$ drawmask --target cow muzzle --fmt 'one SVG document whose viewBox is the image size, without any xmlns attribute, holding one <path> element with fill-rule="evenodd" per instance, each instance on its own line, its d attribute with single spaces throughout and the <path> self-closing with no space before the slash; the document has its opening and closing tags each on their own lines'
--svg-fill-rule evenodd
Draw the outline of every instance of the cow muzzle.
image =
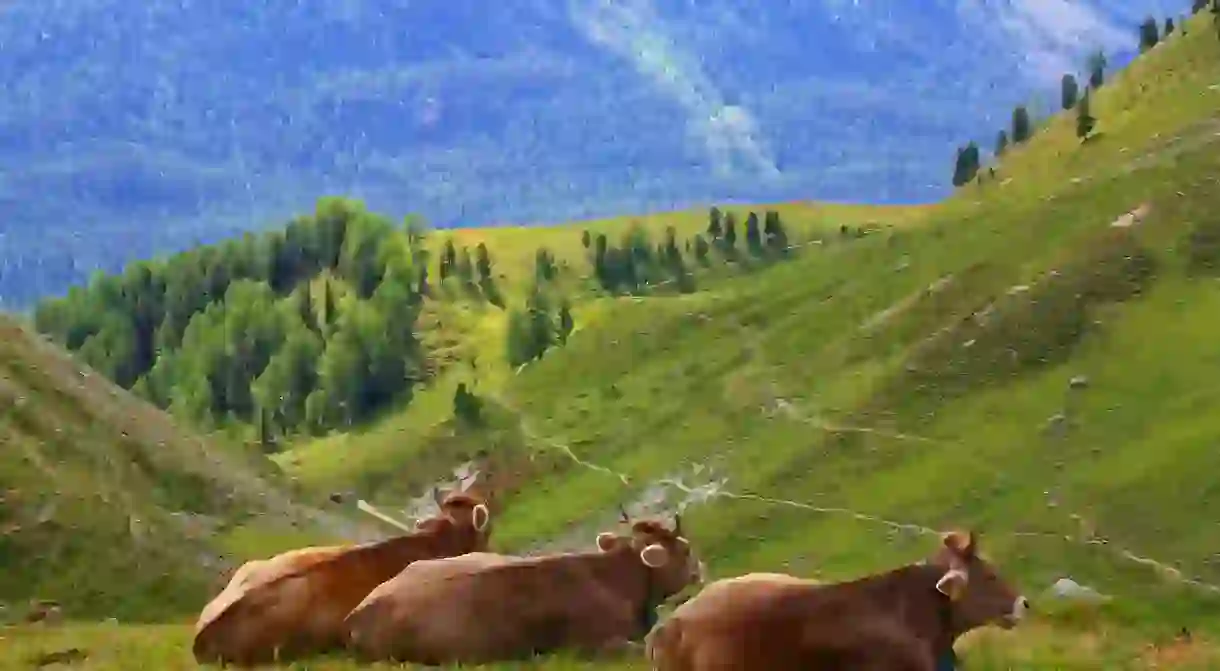
<svg viewBox="0 0 1220 671">
<path fill-rule="evenodd" d="M 707 575 L 707 570 L 705 562 L 701 561 L 697 561 L 692 572 L 692 580 L 695 585 L 701 586 L 706 583 Z"/>
<path fill-rule="evenodd" d="M 1014 601 L 1010 613 L 1001 618 L 1000 623 L 1001 627 L 1005 629 L 1010 629 L 1018 625 L 1025 617 L 1031 608 L 1028 599 L 1023 596 L 1019 596 Z"/>
</svg>

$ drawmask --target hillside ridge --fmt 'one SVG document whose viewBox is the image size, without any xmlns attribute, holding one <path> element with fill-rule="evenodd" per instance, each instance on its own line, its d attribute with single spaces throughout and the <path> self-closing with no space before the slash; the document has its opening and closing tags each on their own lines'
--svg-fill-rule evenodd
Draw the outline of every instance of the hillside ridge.
<svg viewBox="0 0 1220 671">
<path fill-rule="evenodd" d="M 0 315 L 0 441 L 7 447 L 0 459 L 0 527 L 0 556 L 9 557 L 1 591 L 10 615 L 24 611 L 27 600 L 58 602 L 70 618 L 104 615 L 137 619 L 183 612 L 214 585 L 214 580 L 264 548 L 307 539 L 372 537 L 372 530 L 360 521 L 293 501 L 280 484 L 271 483 L 275 469 L 258 455 L 244 455 L 188 434 L 166 415 L 115 386 L 18 323 Z M 115 593 L 115 584 L 126 584 L 131 592 Z M 129 562 L 142 568 L 133 574 Z"/>
</svg>

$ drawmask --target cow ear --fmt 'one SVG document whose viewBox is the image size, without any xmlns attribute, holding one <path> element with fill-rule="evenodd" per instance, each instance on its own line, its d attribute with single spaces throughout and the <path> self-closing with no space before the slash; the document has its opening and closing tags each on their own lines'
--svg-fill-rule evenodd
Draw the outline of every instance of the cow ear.
<svg viewBox="0 0 1220 671">
<path fill-rule="evenodd" d="M 613 532 L 600 532 L 596 538 L 596 544 L 599 550 L 603 552 L 608 552 L 614 548 L 617 544 L 618 538 Z"/>
<path fill-rule="evenodd" d="M 966 572 L 959 569 L 951 569 L 938 580 L 935 587 L 938 591 L 945 595 L 952 601 L 957 601 L 964 595 L 968 582 L 968 576 Z"/>
<path fill-rule="evenodd" d="M 651 568 L 658 568 L 664 565 L 669 559 L 669 552 L 661 545 L 653 543 L 647 546 L 640 553 L 641 561 L 647 566 Z"/>
<path fill-rule="evenodd" d="M 974 532 L 964 532 L 954 531 L 944 535 L 943 540 L 944 545 L 954 553 L 961 557 L 968 559 L 974 557 L 977 550 L 976 536 Z"/>
<path fill-rule="evenodd" d="M 490 521 L 490 512 L 487 506 L 482 504 L 477 504 L 472 510 L 472 525 L 476 531 L 481 532 L 486 529 Z"/>
</svg>

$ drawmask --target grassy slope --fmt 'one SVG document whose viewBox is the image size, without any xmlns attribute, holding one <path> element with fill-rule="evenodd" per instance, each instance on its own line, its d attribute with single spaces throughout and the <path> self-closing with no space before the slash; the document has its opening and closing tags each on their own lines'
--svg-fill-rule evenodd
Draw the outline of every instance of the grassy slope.
<svg viewBox="0 0 1220 671">
<path fill-rule="evenodd" d="M 721 494 L 688 509 L 689 524 L 716 575 L 778 569 L 835 579 L 922 555 L 934 539 L 822 508 L 848 510 L 916 526 L 978 526 L 992 555 L 1034 596 L 1063 574 L 1117 597 L 1097 614 L 1077 615 L 1039 598 L 1044 616 L 1021 631 L 975 637 L 967 654 L 971 668 L 1145 668 L 1174 654 L 1175 668 L 1215 668 L 1220 658 L 1208 639 L 1220 633 L 1207 616 L 1220 603 L 1123 556 L 1124 551 L 1155 557 L 1210 582 L 1220 583 L 1215 562 L 1217 423 L 1206 410 L 1220 401 L 1211 367 L 1220 297 L 1215 281 L 1185 274 L 1180 239 L 1189 226 L 1214 219 L 1220 210 L 1218 132 L 1220 48 L 1210 27 L 1200 20 L 1138 62 L 1093 98 L 1101 136 L 1081 148 L 1072 135 L 1071 118 L 1056 119 L 1033 142 L 1008 154 L 993 181 L 969 187 L 931 211 L 882 213 L 847 209 L 832 215 L 906 225 L 891 234 L 831 243 L 789 263 L 744 278 L 717 280 L 691 296 L 587 301 L 577 306 L 579 329 L 567 346 L 513 376 L 501 364 L 497 312 L 473 313 L 462 334 L 480 357 L 482 390 L 518 412 L 494 439 L 548 456 L 554 470 L 512 497 L 496 536 L 501 547 L 521 548 L 566 535 L 586 539 L 613 514 L 614 506 L 663 476 L 683 475 L 688 485 L 726 477 Z M 321 489 L 349 483 L 390 483 L 438 475 L 462 451 L 494 441 L 446 435 L 451 387 L 463 373 L 457 368 L 404 413 L 364 432 L 302 446 L 281 460 L 308 485 Z M 91 648 L 98 668 L 130 668 L 139 660 L 166 669 L 189 668 L 181 626 L 75 629 L 32 637 L 14 656 L 70 644 Z M 564 258 L 579 258 L 579 229 L 536 234 L 498 229 L 457 235 L 486 237 L 503 273 L 525 275 L 537 244 L 546 244 Z M 1145 201 L 1154 211 L 1131 235 L 1107 227 L 1109 221 Z M 1197 633 L 1190 649 L 1147 651 L 1185 624 Z M 1152 259 L 1153 274 L 1130 296 L 1128 280 L 1142 254 Z M 567 458 L 567 452 L 629 478 L 631 484 Z M 963 319 L 978 310 L 991 316 L 986 326 L 971 326 Z M 694 229 L 702 224 L 697 212 L 674 219 Z M 1088 387 L 1071 391 L 1068 379 L 1087 375 Z M 1044 428 L 1057 413 L 1067 417 L 1055 430 Z M 1082 527 L 1108 542 L 1087 542 Z M 338 661 L 308 668 L 353 668 Z M 556 659 L 548 668 L 582 668 Z"/>
<path fill-rule="evenodd" d="M 0 520 L 0 603 L 7 603 L 9 616 L 21 615 L 30 599 L 57 599 L 69 617 L 152 620 L 192 613 L 215 585 L 219 573 L 244 558 L 322 538 L 362 531 L 342 518 L 294 504 L 274 481 L 274 469 L 265 460 L 209 445 L 180 431 L 165 414 L 123 392 L 13 321 L 0 317 Z"/>
<path fill-rule="evenodd" d="M 421 318 L 422 337 L 432 355 L 451 365 L 426 389 L 418 392 L 409 409 L 356 432 L 333 435 L 274 457 L 305 485 L 318 492 L 354 486 L 367 494 L 402 473 L 418 457 L 419 447 L 428 444 L 427 436 L 445 428 L 436 426 L 449 417 L 454 389 L 459 382 L 472 382 L 474 378 L 465 362 L 476 356 L 479 364 L 477 383 L 484 393 L 500 391 L 512 372 L 504 361 L 506 312 L 480 300 L 465 300 L 461 291 L 449 286 L 436 289 L 437 299 L 427 301 Z M 613 244 L 629 224 L 638 223 L 659 243 L 667 226 L 673 226 L 680 242 L 706 230 L 707 211 L 694 210 L 603 219 L 549 227 L 438 230 L 430 237 L 432 278 L 436 278 L 440 251 L 446 239 L 473 251 L 480 242 L 491 249 L 495 276 L 510 308 L 520 307 L 532 282 L 536 250 L 547 248 L 569 269 L 559 280 L 573 300 L 577 331 L 595 329 L 616 301 L 589 295 L 585 287 L 591 269 L 581 245 L 581 231 L 607 234 Z M 931 209 L 925 206 L 859 206 L 798 202 L 766 206 L 781 214 L 794 244 L 838 235 L 838 226 L 905 225 L 918 221 Z M 707 270 L 695 269 L 701 286 L 715 285 L 738 273 L 718 262 Z M 723 211 L 734 213 L 741 223 L 752 209 L 761 215 L 762 208 L 722 206 Z"/>
</svg>

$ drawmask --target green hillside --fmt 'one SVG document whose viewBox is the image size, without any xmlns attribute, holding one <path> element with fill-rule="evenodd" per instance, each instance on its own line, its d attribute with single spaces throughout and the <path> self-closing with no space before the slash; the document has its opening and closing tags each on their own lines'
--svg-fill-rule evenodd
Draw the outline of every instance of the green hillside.
<svg viewBox="0 0 1220 671">
<path fill-rule="evenodd" d="M 222 576 L 246 558 L 309 541 L 369 533 L 344 517 L 293 503 L 276 481 L 283 479 L 265 459 L 211 444 L 182 432 L 167 415 L 125 393 L 9 318 L 0 318 L 0 531 L 0 607 L 0 620 L 23 617 L 33 600 L 58 601 L 66 618 L 156 621 L 193 613 Z"/>
<path fill-rule="evenodd" d="M 990 554 L 1034 600 L 1039 616 L 1014 632 L 984 632 L 963 643 L 964 662 L 972 669 L 1220 668 L 1220 586 L 1216 524 L 1220 517 L 1220 421 L 1209 411 L 1220 404 L 1214 369 L 1220 310 L 1220 47 L 1212 17 L 1204 12 L 1088 96 L 1095 127 L 1082 143 L 1071 111 L 1051 120 L 943 203 L 925 209 L 794 205 L 734 209 L 739 222 L 773 210 L 784 223 L 790 253 L 711 244 L 706 210 L 640 218 L 657 255 L 633 270 L 639 286 L 604 287 L 605 268 L 582 243 L 582 231 L 607 232 L 611 245 L 630 237 L 630 219 L 535 231 L 496 229 L 427 234 L 428 268 L 444 257 L 444 243 L 489 249 L 504 307 L 461 295 L 462 284 L 420 298 L 415 328 L 430 375 L 372 423 L 322 436 L 288 435 L 273 458 L 314 499 L 336 489 L 355 489 L 395 508 L 469 459 L 488 456 L 507 491 L 492 544 L 508 552 L 589 543 L 625 502 L 634 512 L 684 510 L 684 523 L 715 577 L 775 569 L 833 580 L 921 557 L 933 546 L 933 529 L 974 526 Z M 183 625 L 151 628 L 95 626 L 36 632 L 10 654 L 28 656 L 73 645 L 89 648 L 96 668 L 191 668 Z M 1113 597 L 1102 607 L 1058 604 L 1045 590 L 1064 576 Z M 662 241 L 671 225 L 694 283 L 684 288 Z M 595 664 L 556 659 L 529 668 L 643 669 L 642 660 Z M 545 351 L 522 364 L 516 349 L 535 326 L 544 331 Z M 550 249 L 559 271 L 539 280 L 537 249 Z M 697 234 L 710 245 L 706 267 L 684 248 Z M 354 669 L 339 659 L 298 668 Z M 554 307 L 567 301 L 572 323 L 560 324 Z M 1183 627 L 1193 632 L 1189 643 L 1172 641 Z"/>
</svg>

